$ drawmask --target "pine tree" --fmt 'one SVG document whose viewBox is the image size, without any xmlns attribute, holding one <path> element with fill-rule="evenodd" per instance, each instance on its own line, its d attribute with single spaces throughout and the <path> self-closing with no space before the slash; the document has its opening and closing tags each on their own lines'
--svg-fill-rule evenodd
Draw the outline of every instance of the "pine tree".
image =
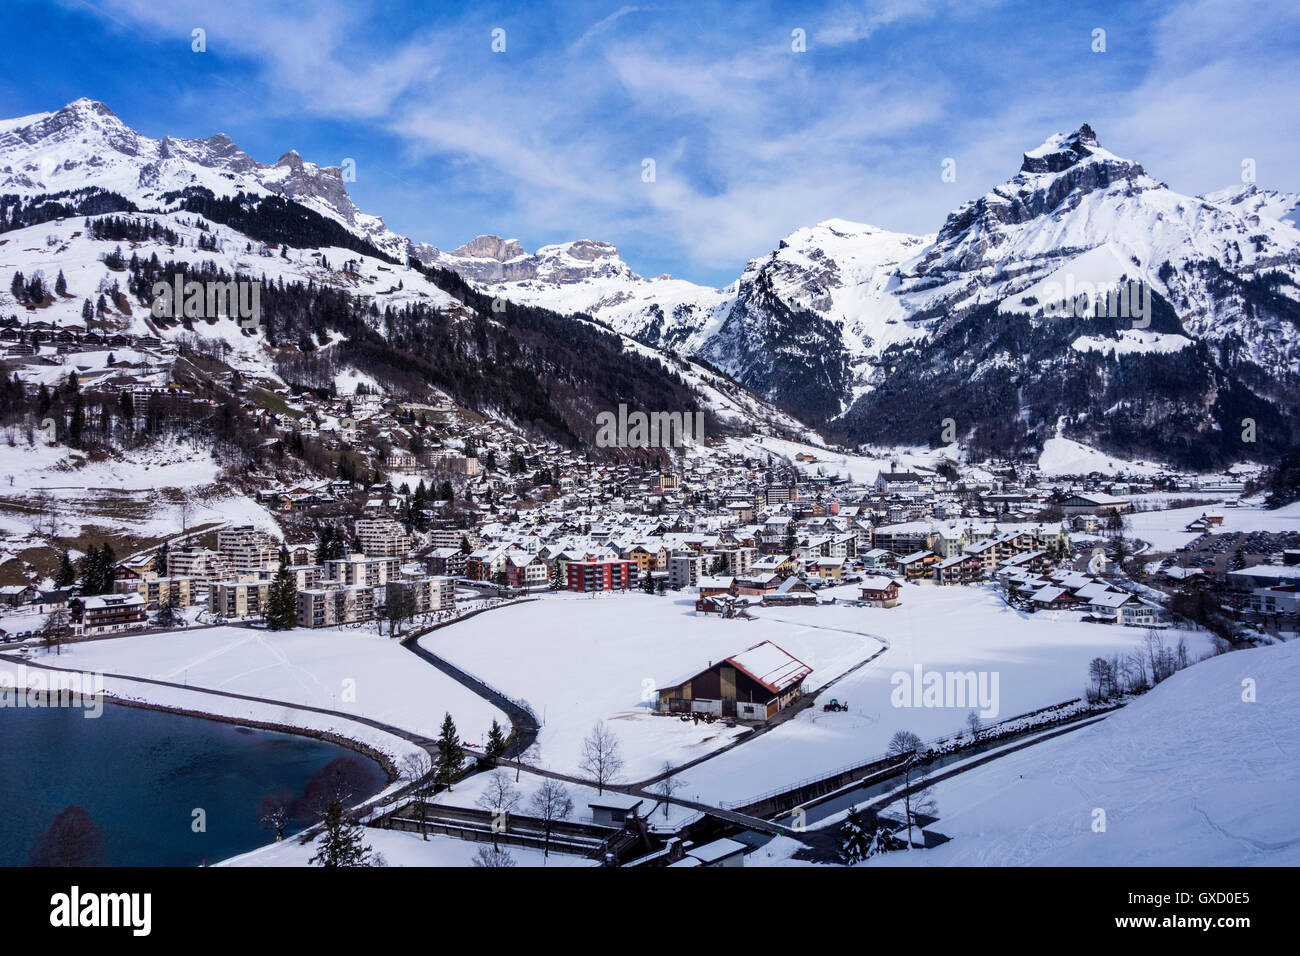
<svg viewBox="0 0 1300 956">
<path fill-rule="evenodd" d="M 55 289 L 56 294 L 63 296 L 67 294 L 67 285 L 65 277 L 61 269 L 60 269 L 56 278 Z"/>
<path fill-rule="evenodd" d="M 74 447 L 80 447 L 82 440 L 85 424 L 84 400 L 79 392 L 75 396 L 72 413 L 70 417 L 68 434 L 69 444 Z"/>
<path fill-rule="evenodd" d="M 840 828 L 840 853 L 845 862 L 850 864 L 859 862 L 869 855 L 871 836 L 857 807 L 852 807 L 849 812 L 845 821 Z"/>
<path fill-rule="evenodd" d="M 265 623 L 270 630 L 288 630 L 297 627 L 297 591 L 295 582 L 289 573 L 285 559 L 269 589 L 267 610 L 265 616 Z M 284 551 L 283 558 L 287 559 L 287 551 Z"/>
<path fill-rule="evenodd" d="M 371 865 L 371 848 L 363 842 L 363 831 L 361 827 L 347 818 L 342 805 L 337 798 L 330 802 L 325 815 L 324 824 L 325 828 L 316 854 L 309 860 L 310 864 L 326 867 L 362 867 Z"/>
<path fill-rule="evenodd" d="M 120 396 L 121 417 L 128 433 L 133 432 L 134 422 L 134 406 L 133 393 L 129 391 L 123 390 Z"/>
<path fill-rule="evenodd" d="M 490 760 L 494 760 L 504 754 L 506 747 L 506 740 L 503 730 L 496 719 L 493 719 L 487 738 L 486 755 Z"/>
<path fill-rule="evenodd" d="M 104 593 L 105 569 L 108 563 L 104 551 L 92 544 L 88 548 L 86 553 L 80 563 L 80 567 L 83 595 L 96 595 Z"/>
<path fill-rule="evenodd" d="M 76 581 L 76 571 L 67 552 L 65 550 L 61 557 L 60 565 L 54 579 L 56 588 L 65 588 L 70 586 Z"/>
<path fill-rule="evenodd" d="M 169 557 L 169 544 L 166 540 L 155 554 L 153 570 L 161 576 L 166 576 Z"/>
<path fill-rule="evenodd" d="M 459 773 L 464 764 L 464 753 L 456 726 L 449 712 L 446 712 L 436 743 L 438 763 L 437 772 L 438 780 L 450 790 L 453 781 Z"/>
</svg>

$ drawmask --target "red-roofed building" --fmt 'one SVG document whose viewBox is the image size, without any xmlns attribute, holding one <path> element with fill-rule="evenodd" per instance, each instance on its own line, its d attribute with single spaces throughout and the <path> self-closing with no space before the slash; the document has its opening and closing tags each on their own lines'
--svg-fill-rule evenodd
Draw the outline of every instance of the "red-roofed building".
<svg viewBox="0 0 1300 956">
<path fill-rule="evenodd" d="M 747 720 L 766 721 L 800 697 L 804 681 L 812 672 L 811 668 L 771 642 L 765 641 L 724 660 L 684 680 L 658 690 L 658 711 L 665 713 L 701 713 Z"/>
</svg>

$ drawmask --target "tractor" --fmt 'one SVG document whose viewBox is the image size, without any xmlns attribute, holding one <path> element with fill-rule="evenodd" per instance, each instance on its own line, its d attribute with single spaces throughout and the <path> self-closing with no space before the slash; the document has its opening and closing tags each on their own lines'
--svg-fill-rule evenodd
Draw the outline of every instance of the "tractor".
<svg viewBox="0 0 1300 956">
<path fill-rule="evenodd" d="M 848 710 L 847 701 L 843 703 L 839 702 L 837 698 L 832 698 L 831 701 L 823 705 L 823 712 L 839 712 Z"/>
</svg>

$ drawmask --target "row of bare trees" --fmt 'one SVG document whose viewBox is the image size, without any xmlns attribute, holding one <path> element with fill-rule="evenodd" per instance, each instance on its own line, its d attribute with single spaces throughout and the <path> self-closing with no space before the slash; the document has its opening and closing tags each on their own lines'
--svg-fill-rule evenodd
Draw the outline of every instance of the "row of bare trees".
<svg viewBox="0 0 1300 956">
<path fill-rule="evenodd" d="M 1142 693 L 1193 663 L 1185 638 L 1180 638 L 1176 646 L 1170 647 L 1163 636 L 1154 629 L 1146 633 L 1141 647 L 1127 654 L 1114 654 L 1108 658 L 1096 657 L 1089 663 L 1086 699 L 1091 703 L 1102 702 L 1126 695 Z"/>
</svg>

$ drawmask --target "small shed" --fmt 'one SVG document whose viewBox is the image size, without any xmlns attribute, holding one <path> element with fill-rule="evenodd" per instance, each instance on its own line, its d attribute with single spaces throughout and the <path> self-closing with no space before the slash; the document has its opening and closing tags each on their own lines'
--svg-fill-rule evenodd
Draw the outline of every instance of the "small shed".
<svg viewBox="0 0 1300 956">
<path fill-rule="evenodd" d="M 619 828 L 623 827 L 628 818 L 635 815 L 644 800 L 636 796 L 610 793 L 601 796 L 588 804 L 592 812 L 592 820 L 595 825 Z"/>
<path fill-rule="evenodd" d="M 748 849 L 746 845 L 730 838 L 723 838 L 702 846 L 685 850 L 688 858 L 693 858 L 700 861 L 701 865 L 708 867 L 744 867 L 744 854 Z"/>
</svg>

